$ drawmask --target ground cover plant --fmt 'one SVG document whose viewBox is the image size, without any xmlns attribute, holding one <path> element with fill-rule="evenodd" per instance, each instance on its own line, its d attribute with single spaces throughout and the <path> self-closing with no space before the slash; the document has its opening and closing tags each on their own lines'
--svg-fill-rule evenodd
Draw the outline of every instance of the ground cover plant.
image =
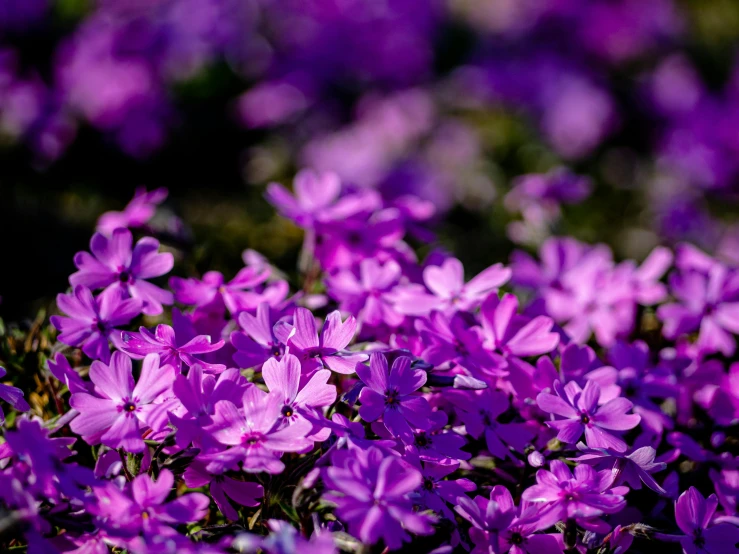
<svg viewBox="0 0 739 554">
<path fill-rule="evenodd" d="M 0 220 L 6 228 L 0 283 L 0 551 L 34 554 L 423 553 L 523 554 L 739 553 L 739 227 L 737 223 L 739 82 L 733 61 L 739 11 L 732 3 L 622 0 L 459 1 L 255 0 L 0 1 Z"/>
</svg>

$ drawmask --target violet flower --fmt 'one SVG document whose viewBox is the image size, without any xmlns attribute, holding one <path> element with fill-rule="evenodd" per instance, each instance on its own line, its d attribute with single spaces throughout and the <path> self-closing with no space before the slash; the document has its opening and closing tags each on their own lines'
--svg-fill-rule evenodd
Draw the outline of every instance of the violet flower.
<svg viewBox="0 0 739 554">
<path fill-rule="evenodd" d="M 285 466 L 279 459 L 282 452 L 300 452 L 311 446 L 312 442 L 307 436 L 314 426 L 306 420 L 300 419 L 285 427 L 281 427 L 282 419 L 283 398 L 277 393 L 268 394 L 253 386 L 244 391 L 241 410 L 232 402 L 225 400 L 216 403 L 213 424 L 209 430 L 217 441 L 224 445 L 235 447 L 224 453 L 216 453 L 206 469 L 211 472 L 220 472 L 215 469 L 221 467 L 230 468 L 240 462 L 243 470 L 252 473 L 264 471 L 275 474 L 282 472 Z"/>
<path fill-rule="evenodd" d="M 627 505 L 624 496 L 629 490 L 625 486 L 610 488 L 611 475 L 609 470 L 598 472 L 586 465 L 575 466 L 574 475 L 564 462 L 556 459 L 550 463 L 550 471 L 539 469 L 536 475 L 537 484 L 530 487 L 523 492 L 522 500 L 534 504 L 543 505 L 539 513 L 541 520 L 551 524 L 561 520 L 574 520 L 583 528 L 597 532 L 607 531 L 610 527 L 599 519 L 601 515 L 617 513 Z"/>
<path fill-rule="evenodd" d="M 90 368 L 90 378 L 94 385 L 94 394 L 79 391 L 71 396 L 70 405 L 80 413 L 71 423 L 71 429 L 90 444 L 102 443 L 111 448 L 122 448 L 129 452 L 142 452 L 145 446 L 142 437 L 142 432 L 149 427 L 149 418 L 156 400 L 165 392 L 169 390 L 174 380 L 175 370 L 167 364 L 160 367 L 159 355 L 151 353 L 144 358 L 140 378 L 134 383 L 131 358 L 119 352 L 114 352 L 109 366 L 99 361 L 93 362 Z"/>
<path fill-rule="evenodd" d="M 304 371 L 309 373 L 324 367 L 341 374 L 353 374 L 356 366 L 368 358 L 365 354 L 349 352 L 345 350 L 354 337 L 357 323 L 352 315 L 342 322 L 341 314 L 337 311 L 332 312 L 327 316 L 319 338 L 314 315 L 305 308 L 297 307 L 294 314 L 292 330 L 283 333 L 281 337 L 282 342 L 290 348 L 290 352 L 300 360 Z"/>
<path fill-rule="evenodd" d="M 372 353 L 369 367 L 362 364 L 357 366 L 357 374 L 366 385 L 359 394 L 361 405 L 359 412 L 364 421 L 374 421 L 382 417 L 385 427 L 394 435 L 401 438 L 405 444 L 413 444 L 414 440 L 412 426 L 422 430 L 431 429 L 430 413 L 431 409 L 426 399 L 415 392 L 424 385 L 427 377 L 425 371 L 411 368 L 411 358 L 404 356 L 398 357 L 393 363 L 392 368 L 388 369 L 387 359 L 380 353 Z"/>
<path fill-rule="evenodd" d="M 691 486 L 688 490 L 682 493 L 675 503 L 675 519 L 678 526 L 686 536 L 680 541 L 685 554 L 730 554 L 736 551 L 736 546 L 739 542 L 739 527 L 729 523 L 711 524 L 718 502 L 716 495 L 711 495 L 705 499 L 696 488 Z"/>
<path fill-rule="evenodd" d="M 407 532 L 423 535 L 433 533 L 432 518 L 414 511 L 409 495 L 423 483 L 423 477 L 419 471 L 395 456 L 387 456 L 378 448 L 372 447 L 367 450 L 336 451 L 332 457 L 332 466 L 325 470 L 324 477 L 328 490 L 325 498 L 335 504 L 337 516 L 348 524 L 350 532 L 358 537 L 362 542 L 372 545 L 382 540 L 392 550 L 402 547 L 402 543 L 411 539 Z"/>
<path fill-rule="evenodd" d="M 164 324 L 159 324 L 153 333 L 144 327 L 140 327 L 140 333 L 123 332 L 120 349 L 134 359 L 140 359 L 152 353 L 159 354 L 163 364 L 171 365 L 180 373 L 183 363 L 190 367 L 196 364 L 201 365 L 207 372 L 218 373 L 226 369 L 223 364 L 209 364 L 195 357 L 219 350 L 226 343 L 223 339 L 213 344 L 210 336 L 204 335 L 199 335 L 186 342 L 179 340 L 172 326 Z"/>
<path fill-rule="evenodd" d="M 76 286 L 70 295 L 61 294 L 57 296 L 57 305 L 67 316 L 51 315 L 50 322 L 61 332 L 57 340 L 72 346 L 81 346 L 83 351 L 88 357 L 108 363 L 110 359 L 109 338 L 116 341 L 119 336 L 115 326 L 127 324 L 132 319 L 142 312 L 143 302 L 137 298 L 123 299 L 123 290 L 115 289 L 109 294 L 95 298 L 87 287 Z"/>
<path fill-rule="evenodd" d="M 98 220 L 97 225 L 97 231 L 110 237 L 116 229 L 127 228 L 137 228 L 142 227 L 153 217 L 157 205 L 162 203 L 166 198 L 168 194 L 166 187 L 147 192 L 145 188 L 138 188 L 133 198 L 124 209 L 123 211 L 112 211 L 102 214 Z"/>
<path fill-rule="evenodd" d="M 626 484 L 633 490 L 640 490 L 642 483 L 659 494 L 666 495 L 666 491 L 660 486 L 650 474 L 666 469 L 666 462 L 655 462 L 656 450 L 646 445 L 627 454 L 606 449 L 589 449 L 579 442 L 578 447 L 581 453 L 574 461 L 591 465 L 599 469 L 610 468 L 612 473 L 612 486 Z"/>
<path fill-rule="evenodd" d="M 491 490 L 489 500 L 479 495 L 472 499 L 466 496 L 459 496 L 457 500 L 458 504 L 454 510 L 471 523 L 470 536 L 475 545 L 472 554 L 504 553 L 517 554 L 552 554 L 565 552 L 554 535 L 536 534 L 537 531 L 551 525 L 550 520 L 537 518 L 533 510 L 527 510 L 525 514 L 519 514 L 520 510 L 516 507 L 509 491 L 501 485 L 496 485 Z"/>
<path fill-rule="evenodd" d="M 633 404 L 623 397 L 614 398 L 602 405 L 598 405 L 601 393 L 599 385 L 595 381 L 589 380 L 584 389 L 572 381 L 563 386 L 559 381 L 554 381 L 554 389 L 558 396 L 547 393 L 540 393 L 537 397 L 537 403 L 543 411 L 564 417 L 566 419 L 548 421 L 547 425 L 558 431 L 558 440 L 574 445 L 584 432 L 588 446 L 592 448 L 611 448 L 622 453 L 626 449 L 628 444 L 608 431 L 624 431 L 634 428 L 641 419 L 639 415 L 626 413 L 632 408 Z"/>
<path fill-rule="evenodd" d="M 0 383 L 0 399 L 4 400 L 14 409 L 21 412 L 25 412 L 30 410 L 30 407 L 23 397 L 23 391 L 16 387 Z M 5 421 L 5 417 L 1 405 L 0 407 L 0 426 L 4 425 Z M 0 367 L 0 380 L 6 375 L 6 370 L 2 367 Z"/>
<path fill-rule="evenodd" d="M 189 465 L 182 476 L 186 485 L 191 488 L 198 488 L 209 485 L 209 492 L 214 501 L 225 517 L 233 521 L 239 521 L 239 515 L 232 505 L 229 499 L 241 506 L 252 507 L 258 506 L 264 494 L 264 490 L 261 484 L 245 481 L 239 481 L 223 474 L 213 474 L 207 471 L 202 463 L 195 462 Z"/>
<path fill-rule="evenodd" d="M 455 258 L 448 258 L 440 266 L 432 265 L 424 267 L 423 278 L 426 288 L 416 285 L 408 285 L 396 288 L 393 296 L 396 309 L 400 312 L 409 315 L 425 315 L 434 310 L 470 310 L 478 306 L 484 298 L 507 282 L 511 275 L 511 270 L 498 263 L 488 268 L 465 284 L 464 277 L 464 269 L 461 262 Z"/>
<path fill-rule="evenodd" d="M 263 302 L 257 307 L 256 315 L 246 312 L 240 313 L 238 319 L 239 324 L 243 331 L 237 331 L 231 334 L 230 339 L 237 352 L 233 354 L 233 360 L 242 368 L 251 368 L 261 365 L 271 357 L 276 357 L 282 355 L 284 347 L 276 337 L 273 330 L 274 324 L 269 304 Z"/>
<path fill-rule="evenodd" d="M 172 253 L 159 253 L 159 241 L 150 237 L 144 237 L 132 246 L 132 233 L 127 229 L 120 228 L 113 231 L 111 238 L 97 232 L 92 238 L 90 244 L 91 254 L 84 252 L 77 252 L 74 260 L 78 270 L 70 276 L 70 284 L 74 286 L 81 285 L 92 289 L 105 288 L 102 294 L 108 294 L 115 288 L 123 289 L 126 297 L 139 298 L 143 301 L 142 312 L 148 315 L 157 315 L 163 312 L 162 304 L 173 304 L 173 294 L 150 283 L 145 280 L 166 274 L 172 269 L 174 262 Z"/>
</svg>

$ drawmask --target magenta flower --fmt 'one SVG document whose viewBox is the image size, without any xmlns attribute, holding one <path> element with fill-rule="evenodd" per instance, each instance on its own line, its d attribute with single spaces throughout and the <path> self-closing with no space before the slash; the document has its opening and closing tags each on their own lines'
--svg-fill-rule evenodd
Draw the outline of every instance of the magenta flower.
<svg viewBox="0 0 739 554">
<path fill-rule="evenodd" d="M 120 335 L 114 327 L 125 324 L 141 313 L 143 302 L 137 298 L 124 299 L 122 289 L 114 289 L 111 293 L 95 299 L 89 289 L 83 286 L 75 286 L 72 294 L 68 295 L 61 294 L 57 296 L 57 305 L 68 317 L 55 315 L 50 317 L 51 322 L 61 333 L 58 340 L 71 346 L 81 346 L 83 351 L 89 358 L 102 360 L 105 364 L 111 359 L 108 339 L 117 340 Z"/>
<path fill-rule="evenodd" d="M 242 368 L 251 368 L 261 365 L 271 357 L 280 356 L 283 352 L 284 347 L 275 336 L 270 306 L 266 303 L 262 303 L 257 307 L 256 316 L 248 312 L 239 313 L 238 321 L 243 331 L 237 331 L 231 334 L 230 339 L 237 352 L 233 354 L 233 360 Z"/>
<path fill-rule="evenodd" d="M 539 469 L 536 475 L 537 484 L 530 487 L 523 492 L 522 500 L 534 504 L 542 505 L 539 516 L 543 528 L 561 520 L 574 520 L 583 528 L 597 532 L 607 532 L 610 528 L 607 524 L 598 518 L 603 515 L 616 513 L 622 510 L 626 504 L 624 496 L 628 491 L 627 487 L 610 488 L 611 474 L 610 470 L 598 472 L 586 465 L 575 466 L 574 475 L 565 463 L 559 460 L 555 460 L 550 463 L 550 471 Z"/>
<path fill-rule="evenodd" d="M 536 518 L 535 510 L 527 510 L 524 516 L 520 514 L 509 491 L 504 486 L 496 485 L 491 490 L 489 499 L 477 495 L 474 499 L 461 495 L 457 498 L 458 505 L 454 508 L 462 517 L 471 523 L 470 536 L 475 545 L 472 554 L 487 554 L 494 552 L 516 554 L 554 554 L 564 552 L 554 535 L 535 534 L 536 531 L 550 526 L 549 520 Z"/>
<path fill-rule="evenodd" d="M 405 444 L 414 444 L 413 428 L 424 430 L 430 429 L 431 425 L 430 417 L 431 409 L 426 399 L 414 393 L 426 383 L 426 373 L 422 370 L 411 368 L 411 359 L 405 356 L 397 357 L 389 371 L 386 357 L 380 353 L 371 354 L 369 367 L 362 364 L 357 366 L 357 374 L 365 384 L 359 396 L 361 404 L 359 414 L 366 421 L 374 421 L 382 417 L 385 427 L 394 435 L 401 438 Z"/>
<path fill-rule="evenodd" d="M 304 372 L 310 372 L 326 367 L 338 373 L 347 374 L 354 373 L 356 365 L 368 359 L 365 354 L 349 352 L 345 350 L 354 337 L 357 325 L 355 317 L 349 316 L 343 323 L 339 311 L 334 311 L 327 316 L 319 338 L 314 316 L 310 311 L 299 306 L 295 311 L 292 330 L 287 333 L 283 341 L 290 349 L 291 354 L 295 355 L 301 362 Z"/>
<path fill-rule="evenodd" d="M 135 359 L 141 359 L 152 352 L 160 355 L 162 365 L 172 365 L 177 372 L 181 372 L 183 363 L 190 367 L 196 364 L 201 365 L 207 372 L 216 373 L 224 370 L 225 366 L 221 364 L 209 364 L 194 356 L 196 356 L 216 351 L 223 347 L 226 341 L 222 340 L 215 343 L 211 343 L 211 337 L 206 335 L 199 335 L 181 345 L 172 327 L 164 324 L 159 324 L 153 333 L 142 326 L 139 333 L 123 332 L 120 349 Z"/>
<path fill-rule="evenodd" d="M 718 502 L 716 495 L 712 494 L 708 498 L 704 498 L 696 488 L 691 486 L 688 490 L 682 493 L 675 503 L 675 519 L 678 527 L 687 536 L 680 541 L 685 554 L 731 554 L 735 552 L 739 543 L 739 527 L 729 523 L 711 524 Z"/>
<path fill-rule="evenodd" d="M 283 420 L 283 398 L 277 393 L 266 393 L 253 385 L 247 389 L 242 398 L 243 408 L 240 410 L 230 401 L 221 401 L 216 404 L 211 432 L 214 438 L 224 445 L 235 447 L 224 453 L 217 453 L 207 467 L 208 471 L 217 473 L 216 468 L 224 463 L 232 465 L 241 462 L 244 471 L 254 473 L 264 471 L 275 474 L 284 471 L 284 464 L 279 460 L 281 452 L 300 452 L 312 445 L 313 441 L 306 438 L 314 427 L 306 420 L 300 419 L 285 427 L 280 427 Z"/>
<path fill-rule="evenodd" d="M 615 452 L 604 449 L 586 449 L 581 442 L 578 446 L 583 452 L 574 461 L 587 464 L 599 469 L 610 469 L 612 473 L 612 485 L 626 484 L 633 490 L 640 490 L 642 483 L 659 494 L 667 493 L 656 481 L 650 474 L 665 469 L 666 465 L 664 462 L 655 462 L 656 451 L 652 447 L 644 446 L 635 450 L 629 454 Z"/>
<path fill-rule="evenodd" d="M 547 425 L 558 430 L 558 440 L 574 445 L 584 432 L 588 446 L 592 448 L 609 448 L 623 453 L 627 448 L 627 443 L 608 431 L 625 431 L 633 428 L 642 420 L 638 414 L 627 414 L 634 404 L 622 397 L 613 398 L 599 407 L 598 403 L 600 398 L 600 387 L 594 380 L 588 380 L 584 389 L 572 381 L 563 387 L 559 381 L 554 381 L 554 389 L 558 396 L 547 393 L 540 393 L 537 397 L 537 403 L 543 411 L 564 417 L 566 419 L 549 421 Z"/>
<path fill-rule="evenodd" d="M 407 531 L 420 535 L 431 534 L 433 530 L 431 517 L 415 512 L 408 495 L 422 485 L 423 478 L 420 472 L 398 457 L 385 455 L 379 448 L 371 447 L 367 450 L 336 451 L 332 457 L 332 466 L 325 469 L 324 478 L 329 491 L 324 497 L 335 504 L 338 517 L 348 524 L 350 532 L 356 536 L 364 543 L 372 545 L 381 540 L 392 550 L 400 548 L 403 542 L 410 539 Z"/>
<path fill-rule="evenodd" d="M 79 391 L 71 396 L 70 405 L 81 413 L 71 422 L 71 429 L 90 444 L 102 443 L 111 448 L 122 448 L 129 452 L 142 452 L 145 446 L 141 433 L 150 426 L 149 419 L 151 413 L 162 394 L 170 390 L 175 377 L 175 370 L 169 365 L 160 366 L 159 355 L 149 354 L 144 359 L 140 376 L 137 383 L 133 378 L 131 358 L 119 352 L 114 352 L 109 366 L 99 361 L 93 362 L 90 368 L 90 378 L 94 385 L 94 394 Z"/>
<path fill-rule="evenodd" d="M 0 383 L 0 399 L 5 401 L 14 409 L 23 412 L 29 411 L 30 407 L 23 397 L 23 391 L 16 387 Z M 5 418 L 1 405 L 0 408 L 0 426 L 5 423 Z M 6 375 L 6 370 L 2 367 L 0 367 L 0 380 Z"/>
<path fill-rule="evenodd" d="M 360 261 L 358 273 L 350 269 L 343 269 L 326 279 L 329 294 L 339 302 L 341 311 L 354 314 L 361 323 L 373 327 L 384 325 L 395 327 L 401 324 L 406 317 L 394 309 L 389 293 L 399 281 L 402 275 L 401 266 L 391 259 L 383 264 L 371 258 Z"/>
<path fill-rule="evenodd" d="M 116 229 L 127 228 L 136 228 L 144 226 L 153 216 L 157 205 L 162 203 L 166 198 L 168 194 L 167 189 L 161 188 L 148 192 L 143 188 L 138 188 L 135 193 L 134 197 L 124 209 L 123 211 L 113 211 L 107 212 L 101 215 L 97 223 L 97 230 L 110 237 Z"/>
<path fill-rule="evenodd" d="M 163 312 L 162 304 L 173 304 L 173 294 L 150 283 L 145 280 L 166 274 L 172 269 L 174 262 L 172 253 L 159 253 L 159 242 L 151 237 L 142 238 L 132 247 L 132 233 L 127 229 L 120 228 L 115 230 L 110 238 L 98 232 L 91 238 L 90 247 L 92 255 L 86 252 L 76 253 L 74 262 L 79 270 L 70 276 L 70 283 L 74 286 L 81 285 L 91 289 L 106 288 L 102 295 L 109 294 L 115 287 L 124 291 L 124 297 L 139 298 L 143 301 L 142 312 L 148 315 L 157 315 Z"/>
<path fill-rule="evenodd" d="M 336 399 L 336 387 L 326 383 L 331 376 L 330 370 L 319 370 L 301 379 L 301 366 L 299 360 L 293 355 L 288 353 L 279 361 L 273 358 L 269 359 L 263 366 L 262 375 L 265 383 L 269 389 L 270 393 L 275 394 L 282 398 L 283 404 L 280 411 L 285 421 L 292 425 L 296 421 L 308 419 L 314 426 L 314 432 L 310 439 L 316 441 L 326 440 L 330 434 L 330 430 L 321 428 L 314 423 L 319 419 L 320 408 L 331 406 Z"/>
<path fill-rule="evenodd" d="M 401 313 L 409 315 L 425 315 L 434 310 L 470 310 L 478 306 L 486 297 L 508 281 L 512 271 L 501 264 L 496 264 L 486 269 L 467 283 L 464 280 L 464 269 L 462 264 L 457 258 L 447 258 L 440 266 L 430 265 L 424 268 L 423 279 L 426 288 L 419 285 L 408 285 L 397 288 L 393 296 L 396 308 Z"/>
<path fill-rule="evenodd" d="M 276 182 L 268 185 L 266 193 L 266 198 L 279 212 L 284 217 L 293 221 L 302 228 L 312 227 L 314 221 L 322 219 L 328 216 L 339 198 L 341 191 L 341 182 L 338 175 L 334 173 L 317 173 L 311 170 L 302 170 L 296 174 L 293 182 L 294 196 L 284 187 Z"/>
<path fill-rule="evenodd" d="M 66 357 L 61 353 L 57 353 L 53 360 L 49 359 L 47 363 L 50 373 L 59 381 L 66 386 L 71 393 L 80 392 L 88 392 L 93 388 L 90 384 L 82 379 L 77 372 L 70 365 Z"/>
<path fill-rule="evenodd" d="M 517 298 L 511 294 L 506 294 L 499 300 L 496 294 L 491 294 L 483 303 L 480 310 L 482 322 L 482 327 L 485 333 L 487 347 L 497 350 L 504 355 L 520 357 L 538 356 L 554 350 L 559 343 L 559 335 L 551 330 L 554 324 L 551 318 L 544 316 L 540 316 L 530 319 L 524 316 L 517 316 L 518 302 Z"/>
</svg>

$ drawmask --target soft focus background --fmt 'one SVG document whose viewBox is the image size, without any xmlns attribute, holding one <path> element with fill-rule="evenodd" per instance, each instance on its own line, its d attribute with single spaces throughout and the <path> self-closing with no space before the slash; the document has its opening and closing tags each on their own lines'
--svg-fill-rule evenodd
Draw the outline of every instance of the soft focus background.
<svg viewBox="0 0 739 554">
<path fill-rule="evenodd" d="M 739 198 L 739 2 L 731 0 L 39 0 L 0 0 L 0 224 L 3 228 L 0 317 L 20 321 L 47 305 L 67 284 L 75 252 L 85 249 L 99 214 L 123 208 L 138 187 L 170 189 L 164 217 L 152 222 L 158 237 L 195 262 L 176 271 L 194 273 L 216 268 L 229 275 L 242 266 L 241 253 L 246 247 L 259 250 L 288 272 L 293 272 L 302 234 L 276 215 L 261 197 L 268 181 L 289 184 L 298 167 L 337 171 L 350 187 L 377 187 L 390 202 L 411 191 L 434 203 L 440 244 L 454 250 L 471 273 L 507 257 L 514 247 L 535 248 L 547 235 L 568 233 L 582 240 L 608 242 L 619 256 L 641 259 L 655 245 L 690 240 L 720 257 L 739 258 L 739 232 L 736 227 Z"/>
</svg>

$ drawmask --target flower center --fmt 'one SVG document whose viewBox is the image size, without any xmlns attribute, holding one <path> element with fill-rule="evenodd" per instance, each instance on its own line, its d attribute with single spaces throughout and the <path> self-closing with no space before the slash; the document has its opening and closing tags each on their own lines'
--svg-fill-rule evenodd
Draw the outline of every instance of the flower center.
<svg viewBox="0 0 739 554">
<path fill-rule="evenodd" d="M 590 423 L 591 420 L 588 414 L 586 413 L 582 413 L 580 418 L 582 423 L 586 425 Z"/>
<path fill-rule="evenodd" d="M 119 278 L 120 282 L 125 283 L 129 281 L 131 276 L 130 276 L 129 272 L 124 270 L 119 274 Z"/>
<path fill-rule="evenodd" d="M 292 407 L 288 405 L 284 405 L 281 410 L 282 415 L 289 418 L 290 417 L 294 414 L 294 411 Z"/>
<path fill-rule="evenodd" d="M 510 543 L 514 545 L 518 545 L 523 544 L 524 540 L 523 536 L 518 532 L 515 532 L 511 534 L 510 539 Z"/>
<path fill-rule="evenodd" d="M 414 441 L 416 446 L 420 448 L 425 448 L 430 445 L 431 441 L 424 431 L 415 435 L 415 439 Z"/>
<path fill-rule="evenodd" d="M 386 395 L 385 402 L 386 406 L 394 407 L 399 405 L 399 401 L 398 398 L 399 394 L 397 390 L 387 390 Z"/>
<path fill-rule="evenodd" d="M 135 403 L 128 401 L 123 406 L 123 411 L 127 412 L 128 413 L 134 412 L 137 408 Z"/>
<path fill-rule="evenodd" d="M 96 324 L 96 328 L 102 333 L 105 333 L 107 329 L 106 327 L 106 323 L 102 321 L 98 321 Z"/>
<path fill-rule="evenodd" d="M 242 442 L 248 446 L 252 446 L 256 445 L 262 441 L 264 437 L 261 433 L 250 433 L 242 436 Z"/>
<path fill-rule="evenodd" d="M 423 488 L 426 490 L 430 491 L 434 489 L 434 483 L 431 479 L 427 478 L 425 480 L 424 478 Z"/>
</svg>

